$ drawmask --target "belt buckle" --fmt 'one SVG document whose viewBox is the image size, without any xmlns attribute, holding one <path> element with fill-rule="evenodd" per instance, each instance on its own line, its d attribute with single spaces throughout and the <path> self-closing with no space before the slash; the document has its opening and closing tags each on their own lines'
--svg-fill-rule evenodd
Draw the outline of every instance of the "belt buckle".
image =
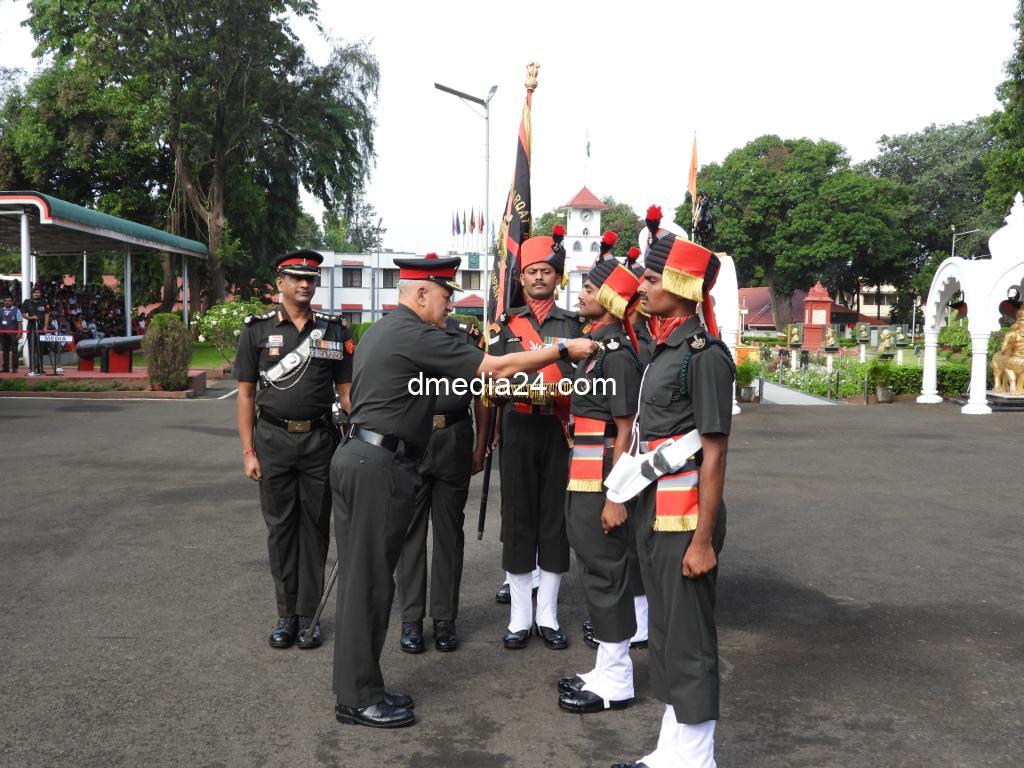
<svg viewBox="0 0 1024 768">
<path fill-rule="evenodd" d="M 290 433 L 307 433 L 311 431 L 311 426 L 312 422 L 310 420 L 300 421 L 287 420 L 287 431 Z"/>
<path fill-rule="evenodd" d="M 442 414 L 433 415 L 432 425 L 434 430 L 446 428 L 446 416 Z"/>
</svg>

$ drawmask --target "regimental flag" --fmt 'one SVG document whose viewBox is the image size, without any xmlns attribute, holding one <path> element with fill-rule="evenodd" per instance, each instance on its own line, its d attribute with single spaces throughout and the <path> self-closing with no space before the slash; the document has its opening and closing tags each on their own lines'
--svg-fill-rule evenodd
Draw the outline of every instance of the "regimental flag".
<svg viewBox="0 0 1024 768">
<path fill-rule="evenodd" d="M 532 62 L 527 67 L 526 94 L 518 137 L 515 169 L 498 235 L 497 249 L 491 274 L 486 316 L 488 325 L 509 309 L 522 303 L 519 281 L 520 246 L 530 235 L 532 222 L 531 207 L 530 174 L 532 131 L 531 113 L 533 92 L 537 86 L 537 73 L 540 66 Z"/>
<path fill-rule="evenodd" d="M 691 162 L 688 179 L 688 191 L 690 192 L 692 207 L 692 214 L 691 224 L 694 229 L 699 217 L 699 207 L 700 203 L 698 195 L 697 182 L 698 167 L 697 152 L 697 142 L 695 134 L 693 142 Z"/>
</svg>

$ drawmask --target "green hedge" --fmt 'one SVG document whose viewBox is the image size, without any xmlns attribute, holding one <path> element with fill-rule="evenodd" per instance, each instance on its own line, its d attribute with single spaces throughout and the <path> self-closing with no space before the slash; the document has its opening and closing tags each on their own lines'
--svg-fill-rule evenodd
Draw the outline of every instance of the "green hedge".
<svg viewBox="0 0 1024 768">
<path fill-rule="evenodd" d="M 967 391 L 970 380 L 971 369 L 969 365 L 949 364 L 939 364 L 937 368 L 937 387 L 939 394 L 945 397 L 957 396 L 963 394 Z"/>
<path fill-rule="evenodd" d="M 169 391 L 179 391 L 187 388 L 188 378 L 188 368 L 192 353 L 192 344 L 188 333 L 180 317 L 176 314 L 165 313 L 155 315 L 150 322 L 143 340 L 143 351 L 146 357 L 149 380 L 153 387 Z"/>
<path fill-rule="evenodd" d="M 940 331 L 938 338 L 939 345 L 959 354 L 970 354 L 971 348 L 971 339 L 969 331 L 965 320 L 952 319 L 950 323 Z"/>
</svg>

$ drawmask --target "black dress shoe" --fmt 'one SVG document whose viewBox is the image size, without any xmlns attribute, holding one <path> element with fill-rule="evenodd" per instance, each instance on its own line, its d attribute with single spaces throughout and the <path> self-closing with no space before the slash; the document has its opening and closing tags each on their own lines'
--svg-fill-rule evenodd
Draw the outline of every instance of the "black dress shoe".
<svg viewBox="0 0 1024 768">
<path fill-rule="evenodd" d="M 322 643 L 322 636 L 320 623 L 318 622 L 310 629 L 312 620 L 312 616 L 298 616 L 298 635 L 296 644 L 299 649 L 309 649 L 319 647 Z"/>
<path fill-rule="evenodd" d="M 501 604 L 511 604 L 511 598 L 510 585 L 506 582 L 504 582 L 495 594 L 495 602 Z"/>
<path fill-rule="evenodd" d="M 407 694 L 401 693 L 391 693 L 385 692 L 384 697 L 384 703 L 395 708 L 402 708 L 412 710 L 415 706 L 412 697 Z"/>
<path fill-rule="evenodd" d="M 569 693 L 564 692 L 559 695 L 559 708 L 577 714 L 585 714 L 602 712 L 608 709 L 618 710 L 627 708 L 632 699 L 620 700 L 606 700 L 594 692 L 586 690 L 581 690 Z"/>
<path fill-rule="evenodd" d="M 379 728 L 397 728 L 412 725 L 415 721 L 415 716 L 411 709 L 392 706 L 385 701 L 362 708 L 348 707 L 336 702 L 336 718 L 339 722 L 356 725 L 362 725 Z"/>
<path fill-rule="evenodd" d="M 582 631 L 584 635 L 592 635 L 594 631 L 593 628 L 593 624 L 592 620 L 588 619 L 582 623 Z"/>
<path fill-rule="evenodd" d="M 403 622 L 400 641 L 400 646 L 401 650 L 407 653 L 414 654 L 422 653 L 425 649 L 422 621 L 417 622 Z"/>
<path fill-rule="evenodd" d="M 297 620 L 295 616 L 279 618 L 277 623 L 269 638 L 269 646 L 276 648 L 289 648 L 295 643 L 297 631 Z"/>
<path fill-rule="evenodd" d="M 435 647 L 438 651 L 445 652 L 449 652 L 457 650 L 459 646 L 459 641 L 454 620 L 435 620 L 434 625 Z"/>
<path fill-rule="evenodd" d="M 612 765 L 611 768 L 648 768 L 647 764 L 640 762 L 632 762 L 630 763 L 617 763 Z"/>
<path fill-rule="evenodd" d="M 503 639 L 505 649 L 522 649 L 527 647 L 530 634 L 530 629 L 513 632 L 509 631 Z"/>
<path fill-rule="evenodd" d="M 561 678 L 558 683 L 558 689 L 560 693 L 575 693 L 581 691 L 586 682 L 578 675 L 577 676 L 565 677 Z"/>
<path fill-rule="evenodd" d="M 597 649 L 599 646 L 599 641 L 594 637 L 593 633 L 586 633 L 582 636 L 584 641 L 590 648 Z"/>
<path fill-rule="evenodd" d="M 567 636 L 559 630 L 541 626 L 535 624 L 537 635 L 542 638 L 546 646 L 552 650 L 563 650 L 567 648 L 569 643 Z"/>
</svg>

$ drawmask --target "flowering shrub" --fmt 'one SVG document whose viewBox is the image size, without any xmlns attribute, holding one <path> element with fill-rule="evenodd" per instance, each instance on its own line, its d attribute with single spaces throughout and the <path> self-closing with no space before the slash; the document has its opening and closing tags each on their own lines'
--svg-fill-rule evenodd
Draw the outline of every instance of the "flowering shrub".
<svg viewBox="0 0 1024 768">
<path fill-rule="evenodd" d="M 198 333 L 198 341 L 211 343 L 228 363 L 232 362 L 237 349 L 238 339 L 247 316 L 262 314 L 268 311 L 268 306 L 257 299 L 245 301 L 230 301 L 215 305 L 205 312 L 194 316 L 192 326 Z"/>
</svg>

